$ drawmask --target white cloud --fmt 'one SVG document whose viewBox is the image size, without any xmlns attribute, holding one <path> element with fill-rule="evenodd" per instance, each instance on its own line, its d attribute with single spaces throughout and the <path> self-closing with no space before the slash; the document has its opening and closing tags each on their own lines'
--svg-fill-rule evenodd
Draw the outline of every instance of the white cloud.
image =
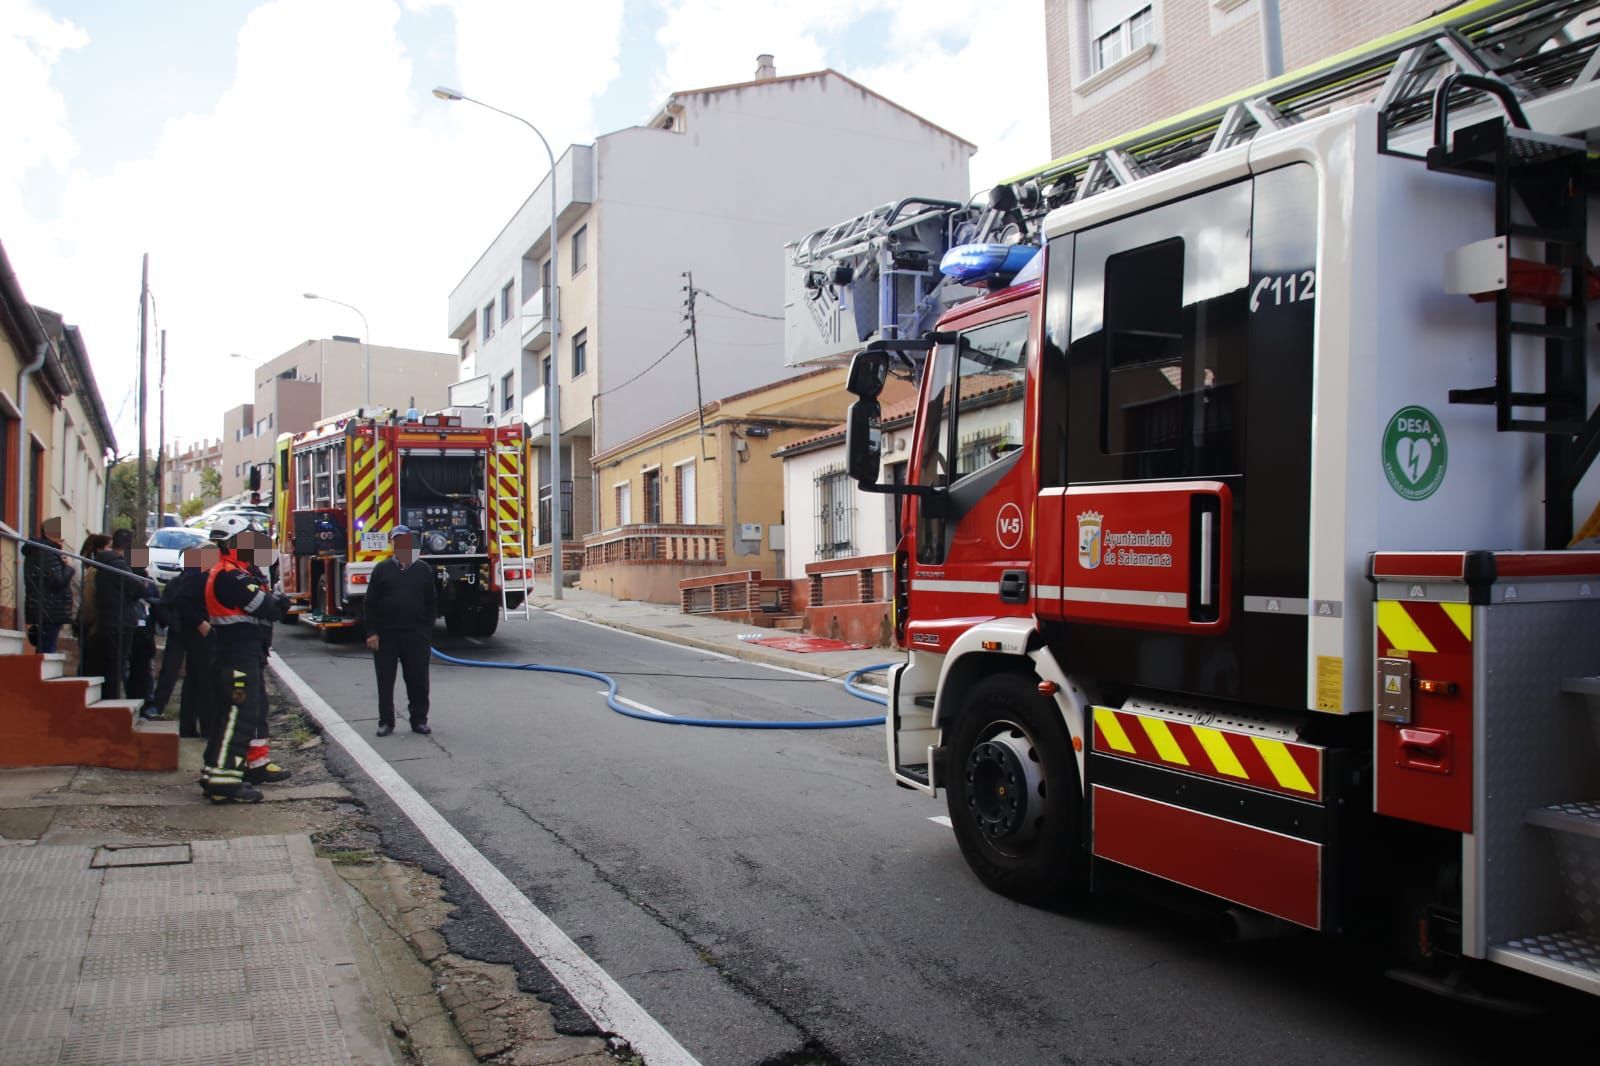
<svg viewBox="0 0 1600 1066">
<path fill-rule="evenodd" d="M 447 7 L 457 23 L 457 68 L 418 72 L 397 31 L 402 9 L 394 0 L 271 0 L 252 11 L 239 32 L 234 80 L 209 111 L 170 118 L 149 155 L 95 175 L 75 166 L 70 117 L 49 78 L 63 48 L 101 46 L 24 0 L 0 0 L 0 91 L 30 122 L 20 133 L 0 123 L 0 235 L 30 297 L 83 326 L 107 406 L 115 417 L 136 376 L 139 255 L 148 251 L 160 325 L 169 329 L 168 437 L 217 436 L 222 410 L 252 398 L 248 361 L 227 359 L 231 351 L 266 359 L 310 337 L 360 333 L 360 319 L 336 306 L 300 299 L 313 290 L 363 308 L 377 343 L 453 350 L 445 320 L 445 297 L 482 248 L 547 170 L 544 153 L 528 131 L 472 105 L 439 103 L 425 92 L 433 83 L 455 81 L 470 94 L 537 119 L 558 153 L 568 141 L 592 139 L 592 101 L 614 73 L 621 0 L 588 3 L 582 17 L 552 14 L 560 35 L 541 48 L 547 17 L 481 0 L 408 0 L 415 9 Z M 18 187 L 43 175 L 59 187 L 59 215 L 29 218 Z M 131 409 L 117 427 L 124 451 L 135 446 Z"/>
<path fill-rule="evenodd" d="M 1048 107 L 1042 9 L 1037 0 L 992 0 L 977 19 L 970 3 L 953 0 L 816 0 L 811 4 L 771 7 L 732 0 L 665 0 L 666 22 L 656 37 L 665 53 L 658 86 L 661 92 L 749 79 L 758 52 L 774 53 L 780 76 L 831 66 L 979 147 L 971 168 L 977 189 L 1049 159 Z M 863 27 L 886 23 L 891 28 L 875 41 L 862 41 Z M 873 57 L 866 61 L 841 59 L 865 53 Z"/>
</svg>

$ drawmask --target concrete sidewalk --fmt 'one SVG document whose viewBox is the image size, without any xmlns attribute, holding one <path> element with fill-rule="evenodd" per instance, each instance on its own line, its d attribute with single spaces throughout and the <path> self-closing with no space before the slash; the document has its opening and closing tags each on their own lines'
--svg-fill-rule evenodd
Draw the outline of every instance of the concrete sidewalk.
<svg viewBox="0 0 1600 1066">
<path fill-rule="evenodd" d="M 0 846 L 0 1004 L 0 1064 L 179 1063 L 387 1064 L 393 1062 L 362 981 L 328 882 L 306 835 L 245 837 L 158 846 L 116 848 L 37 844 Z"/>
<path fill-rule="evenodd" d="M 865 650 L 800 653 L 765 647 L 740 637 L 782 637 L 791 633 L 707 616 L 681 613 L 675 606 L 623 600 L 576 588 L 564 589 L 561 601 L 553 598 L 548 580 L 544 580 L 528 599 L 533 608 L 687 646 L 828 677 L 843 677 L 856 670 L 881 664 L 904 662 L 905 653 L 895 648 L 869 648 Z M 881 682 L 882 674 L 864 678 L 870 682 Z"/>
</svg>

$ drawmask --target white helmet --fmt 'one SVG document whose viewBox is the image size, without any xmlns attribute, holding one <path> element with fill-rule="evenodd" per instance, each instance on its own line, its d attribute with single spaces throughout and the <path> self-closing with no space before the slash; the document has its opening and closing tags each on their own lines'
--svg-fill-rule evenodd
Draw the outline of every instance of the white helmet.
<svg viewBox="0 0 1600 1066">
<path fill-rule="evenodd" d="M 223 544 L 231 541 L 240 534 L 251 529 L 251 524 L 248 518 L 239 514 L 227 514 L 218 518 L 212 525 L 209 531 L 209 538 L 213 543 Z"/>
</svg>

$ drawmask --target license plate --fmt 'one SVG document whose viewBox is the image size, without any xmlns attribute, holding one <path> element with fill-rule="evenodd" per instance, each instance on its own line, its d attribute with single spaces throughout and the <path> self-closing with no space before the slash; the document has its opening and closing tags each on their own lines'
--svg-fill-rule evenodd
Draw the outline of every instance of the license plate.
<svg viewBox="0 0 1600 1066">
<path fill-rule="evenodd" d="M 388 549 L 388 533 L 384 531 L 364 532 L 361 538 L 361 550 L 366 551 L 382 551 Z"/>
</svg>

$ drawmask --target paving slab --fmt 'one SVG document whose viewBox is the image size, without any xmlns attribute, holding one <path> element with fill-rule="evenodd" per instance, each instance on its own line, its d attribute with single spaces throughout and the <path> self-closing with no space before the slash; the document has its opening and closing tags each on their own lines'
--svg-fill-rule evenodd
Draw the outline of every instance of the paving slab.
<svg viewBox="0 0 1600 1066">
<path fill-rule="evenodd" d="M 0 848 L 0 970 L 0 1065 L 100 1066 L 144 1062 L 173 1064 L 260 1061 L 290 1064 L 392 1064 L 386 1044 L 370 1035 L 372 1006 L 356 971 L 346 932 L 330 902 L 327 874 L 315 857 L 309 838 L 302 835 L 174 843 L 158 848 L 107 850 L 87 846 L 47 844 Z M 72 887 L 66 897 L 55 891 L 58 882 Z"/>
</svg>

